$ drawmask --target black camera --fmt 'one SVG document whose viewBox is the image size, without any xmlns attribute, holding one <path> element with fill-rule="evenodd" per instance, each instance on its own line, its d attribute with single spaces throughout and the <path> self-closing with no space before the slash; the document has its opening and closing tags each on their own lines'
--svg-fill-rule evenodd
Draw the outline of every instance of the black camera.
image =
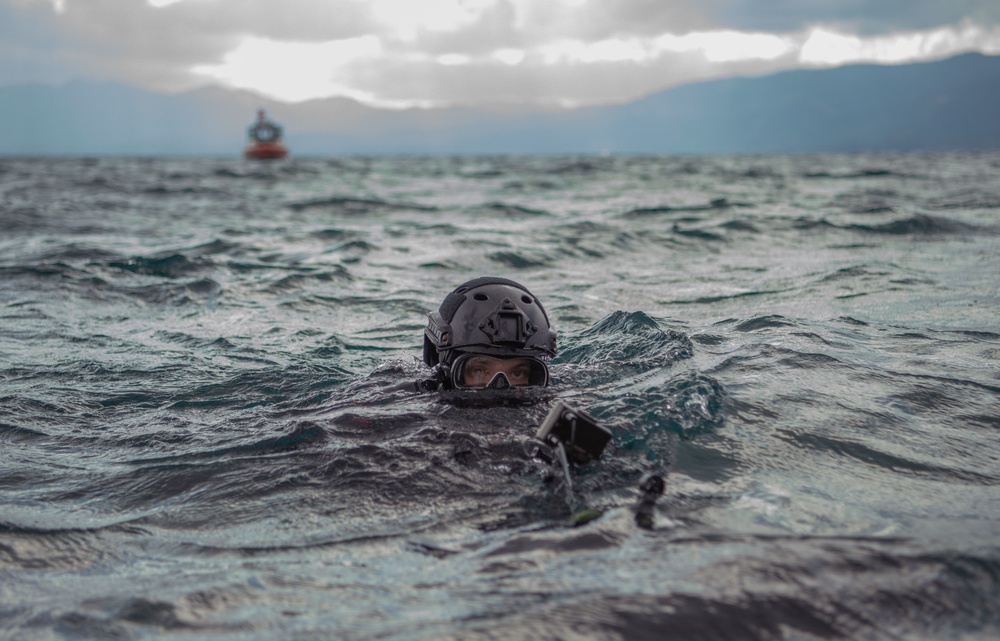
<svg viewBox="0 0 1000 641">
<path fill-rule="evenodd" d="M 611 430 L 598 424 L 596 420 L 584 412 L 571 408 L 562 401 L 558 399 L 536 433 L 535 438 L 550 448 L 563 447 L 569 462 L 580 464 L 599 458 L 612 436 Z M 554 459 L 553 454 L 544 448 L 540 448 L 536 455 L 551 464 Z"/>
</svg>

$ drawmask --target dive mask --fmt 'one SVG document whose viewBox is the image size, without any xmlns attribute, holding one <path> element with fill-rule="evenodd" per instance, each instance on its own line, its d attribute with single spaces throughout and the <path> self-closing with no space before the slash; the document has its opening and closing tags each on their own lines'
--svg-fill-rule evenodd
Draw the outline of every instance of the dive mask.
<svg viewBox="0 0 1000 641">
<path fill-rule="evenodd" d="M 450 369 L 450 376 L 453 389 L 476 389 L 481 388 L 502 389 L 510 387 L 537 386 L 546 387 L 549 382 L 549 372 L 546 364 L 537 358 L 528 356 L 517 356 L 501 358 L 479 354 L 463 354 L 455 360 Z"/>
</svg>

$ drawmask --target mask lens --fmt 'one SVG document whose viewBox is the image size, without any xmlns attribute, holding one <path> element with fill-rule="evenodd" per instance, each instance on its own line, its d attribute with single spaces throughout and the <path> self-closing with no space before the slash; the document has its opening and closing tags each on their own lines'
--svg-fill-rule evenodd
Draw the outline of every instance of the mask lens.
<svg viewBox="0 0 1000 641">
<path fill-rule="evenodd" d="M 470 354 L 459 357 L 452 367 L 452 382 L 456 388 L 504 387 L 504 378 L 510 387 L 529 386 L 545 386 L 548 382 L 548 369 L 544 362 L 532 357 L 497 358 L 489 356 Z"/>
</svg>

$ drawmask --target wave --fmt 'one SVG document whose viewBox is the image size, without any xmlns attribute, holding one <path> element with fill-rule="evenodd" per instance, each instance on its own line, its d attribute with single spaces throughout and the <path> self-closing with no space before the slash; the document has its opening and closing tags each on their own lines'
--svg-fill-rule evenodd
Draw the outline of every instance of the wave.
<svg viewBox="0 0 1000 641">
<path fill-rule="evenodd" d="M 50 227 L 51 223 L 46 213 L 35 207 L 24 206 L 11 208 L 0 207 L 0 222 L 6 233 L 12 234 L 22 232 L 36 232 L 44 230 Z"/>
<path fill-rule="evenodd" d="M 1000 193 L 981 189 L 969 189 L 931 198 L 925 203 L 928 208 L 941 210 L 958 209 L 964 210 L 975 209 L 991 209 L 1000 208 Z"/>
<path fill-rule="evenodd" d="M 469 211 L 473 213 L 477 213 L 481 212 L 501 216 L 506 218 L 551 216 L 551 213 L 544 210 L 530 208 L 525 206 L 500 202 L 490 202 L 471 207 Z"/>
<path fill-rule="evenodd" d="M 43 439 L 48 437 L 46 433 L 21 425 L 16 425 L 4 423 L 0 423 L 0 441 L 9 442 L 24 440 Z M 8 405 L 8 408 L 16 400 L 10 397 L 0 397 L 0 402 Z"/>
<path fill-rule="evenodd" d="M 706 204 L 700 205 L 678 206 L 666 206 L 668 205 L 632 209 L 625 212 L 621 217 L 628 218 L 638 218 L 652 216 L 666 213 L 685 212 L 698 212 L 724 210 L 734 208 L 750 208 L 756 206 L 750 203 L 729 201 L 727 198 L 716 198 Z"/>
<path fill-rule="evenodd" d="M 605 171 L 613 168 L 614 159 L 584 158 L 580 158 L 569 161 L 556 164 L 554 166 L 543 169 L 542 173 L 550 175 L 554 175 L 587 176 L 598 172 Z"/>
<path fill-rule="evenodd" d="M 694 304 L 710 304 L 732 300 L 777 294 L 783 293 L 788 290 L 752 290 L 728 294 L 724 294 L 712 296 L 703 296 L 692 299 L 671 300 L 670 304 L 679 304 L 683 305 Z"/>
<path fill-rule="evenodd" d="M 175 253 L 161 256 L 151 257 L 136 256 L 125 260 L 109 261 L 108 266 L 138 274 L 164 277 L 169 278 L 178 278 L 196 274 L 211 268 L 213 264 L 191 259 L 184 255 Z"/>
<path fill-rule="evenodd" d="M 606 418 L 621 427 L 615 432 L 615 445 L 621 450 L 644 450 L 651 461 L 655 456 L 648 450 L 663 432 L 670 432 L 687 439 L 716 431 L 724 422 L 726 391 L 717 380 L 709 376 L 696 373 L 686 373 L 670 379 L 666 383 L 642 388 L 622 395 L 617 398 L 600 402 L 594 408 L 595 415 Z M 662 450 L 656 458 L 661 458 L 672 446 L 663 440 L 657 447 Z"/>
<path fill-rule="evenodd" d="M 337 265 L 334 269 L 316 270 L 303 270 L 299 273 L 284 276 L 267 285 L 266 290 L 270 292 L 286 292 L 299 289 L 317 283 L 328 283 L 342 281 L 349 281 L 353 279 L 351 272 L 345 266 Z"/>
<path fill-rule="evenodd" d="M 503 191 L 520 192 L 549 191 L 558 189 L 562 186 L 554 181 L 540 180 L 513 180 L 504 184 Z"/>
<path fill-rule="evenodd" d="M 570 346 L 562 348 L 553 362 L 580 365 L 603 365 L 611 368 L 618 364 L 626 364 L 642 368 L 665 367 L 679 360 L 690 358 L 693 354 L 693 346 L 689 337 L 678 331 L 661 328 L 658 322 L 643 312 L 616 311 L 603 318 L 587 329 L 572 334 L 563 341 Z"/>
<path fill-rule="evenodd" d="M 751 222 L 744 219 L 734 219 L 720 224 L 719 227 L 729 230 L 759 233 L 759 229 Z"/>
<path fill-rule="evenodd" d="M 994 231 L 984 227 L 947 218 L 921 214 L 917 214 L 911 217 L 895 220 L 880 224 L 836 224 L 824 218 L 812 219 L 801 217 L 793 221 L 794 228 L 802 230 L 827 229 L 839 229 L 884 235 L 899 236 L 938 236 L 986 232 L 992 235 Z"/>
<path fill-rule="evenodd" d="M 780 315 L 773 314 L 754 317 L 740 321 L 735 321 L 734 330 L 741 332 L 750 332 L 769 329 L 791 327 L 795 325 L 795 323 Z"/>
<path fill-rule="evenodd" d="M 807 179 L 824 179 L 847 180 L 875 178 L 904 177 L 908 177 L 908 174 L 899 172 L 891 169 L 877 168 L 871 168 L 854 171 L 838 172 L 819 171 L 817 172 L 805 172 L 800 175 Z"/>
<path fill-rule="evenodd" d="M 938 638 L 977 633 L 988 639 L 999 609 L 983 596 L 999 586 L 1000 564 L 994 556 L 914 554 L 888 549 L 886 545 L 862 546 L 861 553 L 851 553 L 834 544 L 816 541 L 787 549 L 763 547 L 786 561 L 749 554 L 708 566 L 683 587 L 668 588 L 656 594 L 623 591 L 593 599 L 584 594 L 569 593 L 547 602 L 529 616 L 512 614 L 486 628 L 472 619 L 466 623 L 462 639 L 492 638 L 488 630 L 500 625 L 513 636 L 523 633 L 539 638 L 565 638 L 569 630 L 590 638 L 663 638 L 698 639 L 737 639 L 769 641 L 791 637 L 834 640 L 859 639 Z M 713 553 L 707 541 L 675 552 L 702 555 Z M 893 576 L 903 570 L 914 579 L 902 585 Z M 647 575 L 639 566 L 621 570 Z M 789 581 L 797 585 L 793 591 L 779 587 Z M 830 584 L 839 586 L 831 595 Z M 648 577 L 655 584 L 659 577 Z"/>
<path fill-rule="evenodd" d="M 136 298 L 153 305 L 185 306 L 194 305 L 199 307 L 211 304 L 218 300 L 225 290 L 221 284 L 210 278 L 203 278 L 193 281 L 179 284 L 175 283 L 132 287 L 122 287 L 118 286 L 106 287 L 106 293 L 124 295 Z"/>
<path fill-rule="evenodd" d="M 36 268 L 57 268 L 64 267 L 68 269 L 74 269 L 68 265 L 63 265 L 59 263 L 76 263 L 84 261 L 105 262 L 119 257 L 119 255 L 94 246 L 77 243 L 65 243 L 55 247 L 38 252 L 29 254 L 18 261 L 27 265 L 34 264 Z"/>
<path fill-rule="evenodd" d="M 821 452 L 827 452 L 852 459 L 858 462 L 898 474 L 917 477 L 942 482 L 959 482 L 965 484 L 989 486 L 1000 484 L 1000 476 L 977 473 L 971 470 L 919 462 L 899 455 L 889 453 L 865 444 L 844 439 L 825 436 L 819 434 L 793 433 L 785 431 L 783 437 L 788 439 L 798 446 Z"/>
<path fill-rule="evenodd" d="M 130 466 L 144 466 L 185 463 L 207 459 L 221 460 L 233 456 L 262 456 L 306 449 L 316 449 L 329 440 L 326 431 L 315 422 L 303 421 L 292 426 L 287 433 L 268 437 L 245 444 L 239 444 L 217 449 L 203 448 L 193 452 L 157 458 L 137 458 L 129 461 Z"/>
<path fill-rule="evenodd" d="M 839 194 L 834 199 L 833 204 L 852 213 L 865 214 L 889 213 L 895 211 L 895 203 L 902 200 L 900 192 L 890 189 L 869 189 Z"/>
<path fill-rule="evenodd" d="M 162 184 L 143 188 L 140 193 L 149 196 L 159 196 L 163 197 L 180 195 L 185 196 L 206 196 L 218 198 L 224 198 L 231 197 L 229 193 L 224 190 L 214 188 L 198 186 L 180 186 L 169 184 Z"/>
<path fill-rule="evenodd" d="M 346 197 L 331 197 L 318 199 L 288 203 L 288 207 L 294 211 L 302 211 L 314 209 L 322 209 L 349 215 L 360 215 L 390 210 L 438 211 L 438 207 L 409 203 L 396 203 L 380 199 L 373 199 Z"/>
<path fill-rule="evenodd" d="M 901 219 L 878 225 L 863 225 L 859 224 L 849 225 L 845 228 L 874 233 L 897 235 L 940 235 L 964 233 L 969 233 L 982 230 L 973 225 L 941 217 L 919 214 L 909 218 Z"/>
<path fill-rule="evenodd" d="M 516 252 L 509 251 L 505 252 L 494 252 L 487 255 L 490 260 L 513 269 L 526 269 L 542 267 L 548 264 L 552 261 L 551 257 L 539 254 L 531 255 L 524 252 Z"/>
<path fill-rule="evenodd" d="M 325 229 L 309 232 L 311 237 L 326 241 L 344 241 L 358 237 L 357 232 L 338 229 Z"/>
</svg>

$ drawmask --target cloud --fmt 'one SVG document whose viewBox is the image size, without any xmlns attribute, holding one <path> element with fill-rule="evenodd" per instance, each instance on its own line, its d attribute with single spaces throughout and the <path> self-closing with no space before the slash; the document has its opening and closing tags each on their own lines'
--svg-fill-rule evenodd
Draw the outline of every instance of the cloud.
<svg viewBox="0 0 1000 641">
<path fill-rule="evenodd" d="M 192 66 L 193 73 L 211 78 L 227 86 L 257 91 L 289 101 L 300 101 L 337 95 L 349 97 L 366 102 L 377 102 L 377 96 L 336 81 L 337 77 L 343 75 L 342 69 L 350 66 L 356 62 L 376 60 L 383 55 L 381 43 L 376 37 L 368 35 L 323 42 L 282 42 L 254 36 L 247 37 L 233 50 L 226 53 L 221 63 Z"/>
<path fill-rule="evenodd" d="M 941 57 L 971 49 L 1000 54 L 1000 4 L 992 0 L 818 0 L 807 3 L 785 0 L 443 0 L 200 0 L 0 0 L 0 83 L 36 79 L 50 82 L 77 77 L 120 80 L 157 90 L 182 90 L 210 83 L 249 89 L 290 102 L 336 95 L 351 97 L 373 105 L 394 107 L 457 104 L 521 104 L 584 105 L 627 101 L 684 82 L 741 74 L 757 74 L 801 66 L 824 66 L 865 61 L 893 63 Z"/>
<path fill-rule="evenodd" d="M 403 46 L 390 40 L 367 39 L 366 46 L 349 50 L 347 41 L 303 48 L 302 44 L 269 42 L 267 59 L 295 61 L 296 78 L 283 77 L 280 68 L 269 74 L 267 65 L 249 62 L 259 53 L 246 44 L 238 50 L 247 56 L 234 55 L 213 71 L 215 79 L 242 80 L 236 84 L 271 96 L 295 99 L 343 94 L 382 107 L 425 106 L 455 104 L 524 104 L 575 106 L 627 101 L 681 83 L 733 75 L 757 74 L 801 66 L 831 66 L 851 62 L 895 63 L 947 56 L 973 48 L 1000 54 L 1000 31 L 967 24 L 924 31 L 865 37 L 818 26 L 792 34 L 749 33 L 729 30 L 614 38 L 591 42 L 567 38 L 527 46 L 446 51 L 436 47 L 423 50 L 412 41 Z M 339 55 L 321 53 L 324 47 L 345 51 Z M 303 81 L 301 90 L 294 90 L 290 84 Z"/>
<path fill-rule="evenodd" d="M 800 48 L 799 60 L 806 65 L 827 66 L 858 62 L 898 63 L 946 56 L 969 50 L 976 50 L 990 54 L 1000 53 L 1000 26 L 987 29 L 967 21 L 961 25 L 914 32 L 897 33 L 865 38 L 849 34 L 839 33 L 822 28 L 814 28 Z"/>
</svg>

